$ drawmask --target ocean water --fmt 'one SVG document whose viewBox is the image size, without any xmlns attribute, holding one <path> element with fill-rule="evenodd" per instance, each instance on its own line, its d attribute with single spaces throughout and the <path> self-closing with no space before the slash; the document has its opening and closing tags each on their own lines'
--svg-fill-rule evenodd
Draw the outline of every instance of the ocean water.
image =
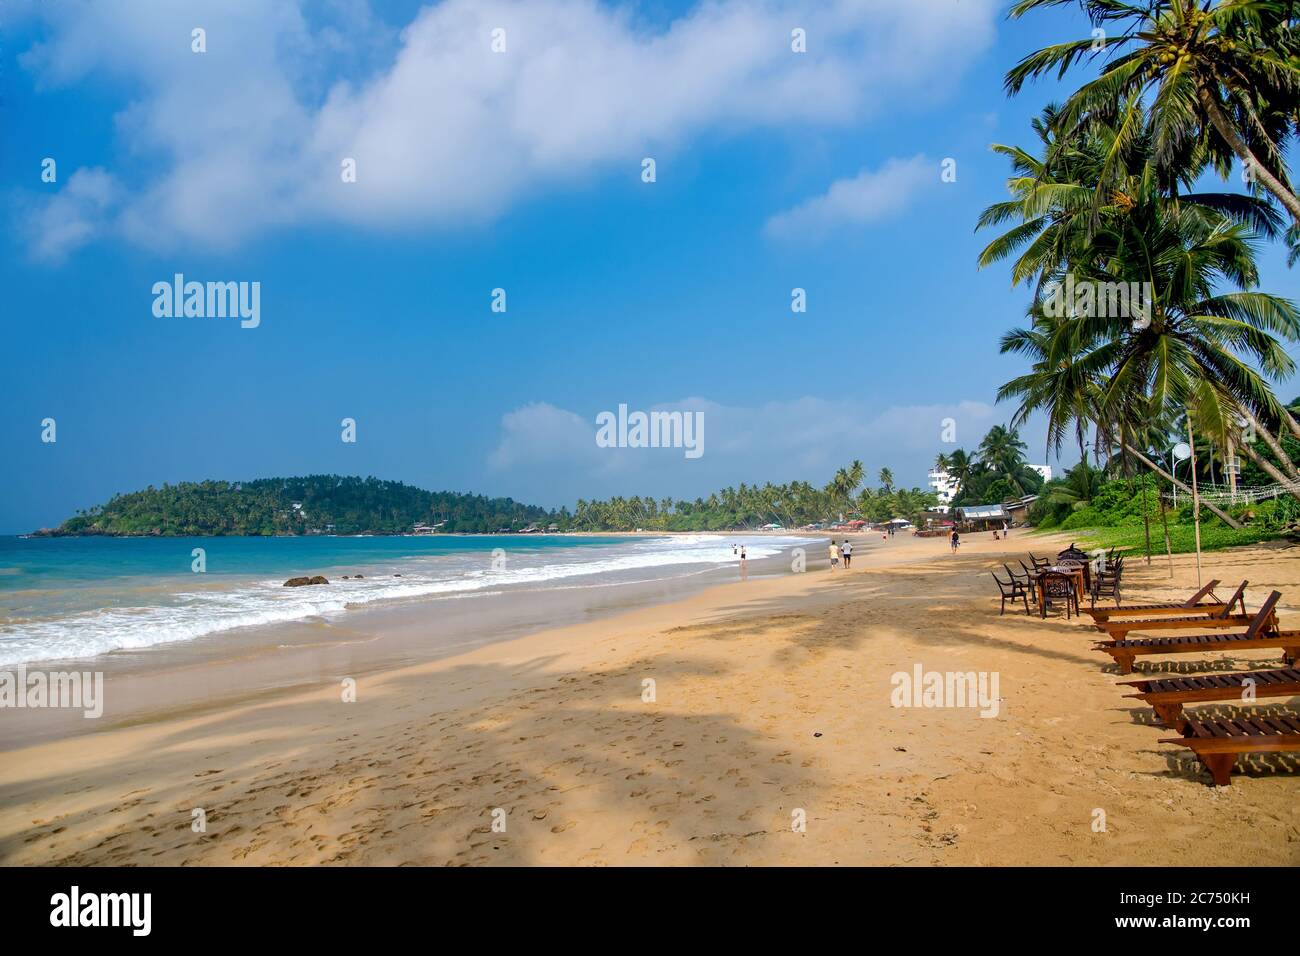
<svg viewBox="0 0 1300 956">
<path fill-rule="evenodd" d="M 736 564 L 731 545 L 744 544 L 753 562 L 809 543 L 801 538 L 706 535 L 638 537 L 500 535 L 496 536 L 363 536 L 160 538 L 0 538 L 0 667 L 40 661 L 80 658 L 202 638 L 219 639 L 223 632 L 317 618 L 333 619 L 359 608 L 399 602 L 443 600 L 542 588 L 607 586 L 702 573 Z M 288 577 L 320 574 L 330 579 L 329 586 L 282 587 Z M 192 571 L 193 551 L 204 550 L 206 572 Z"/>
</svg>

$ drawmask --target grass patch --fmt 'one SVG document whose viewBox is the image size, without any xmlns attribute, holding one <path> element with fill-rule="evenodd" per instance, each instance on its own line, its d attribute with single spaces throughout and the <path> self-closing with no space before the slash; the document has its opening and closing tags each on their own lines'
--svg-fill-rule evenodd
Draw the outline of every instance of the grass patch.
<svg viewBox="0 0 1300 956">
<path fill-rule="evenodd" d="M 1211 551 L 1252 544 L 1281 537 L 1281 532 L 1250 526 L 1234 529 L 1216 521 L 1201 523 L 1201 551 Z M 1144 528 L 1140 525 L 1121 526 L 1084 529 L 1078 531 L 1078 545 L 1086 550 L 1126 546 L 1133 549 L 1132 553 L 1145 553 Z M 1170 547 L 1173 553 L 1189 553 L 1195 551 L 1195 526 L 1170 523 L 1169 528 Z M 1162 525 L 1153 522 L 1151 528 L 1151 546 L 1153 555 L 1166 553 Z"/>
</svg>

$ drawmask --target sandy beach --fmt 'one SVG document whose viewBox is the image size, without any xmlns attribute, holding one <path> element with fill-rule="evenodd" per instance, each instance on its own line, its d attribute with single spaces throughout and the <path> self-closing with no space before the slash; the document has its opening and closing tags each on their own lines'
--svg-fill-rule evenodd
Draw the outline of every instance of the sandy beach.
<svg viewBox="0 0 1300 956">
<path fill-rule="evenodd" d="M 1018 535 L 1005 542 L 977 533 L 953 557 L 943 539 L 898 538 L 857 553 L 852 571 L 809 570 L 717 586 L 675 601 L 480 647 L 445 659 L 359 676 L 352 703 L 335 675 L 323 673 L 316 689 L 268 690 L 216 708 L 178 707 L 76 736 L 0 753 L 0 861 L 9 865 L 579 864 L 584 865 L 1247 865 L 1300 863 L 1300 813 L 1295 798 L 1297 762 L 1282 755 L 1243 760 L 1230 788 L 1215 788 L 1187 751 L 1161 744 L 1149 710 L 1120 695 L 1115 667 L 1090 647 L 1096 632 L 1078 621 L 1009 611 L 1002 617 L 989 569 L 1032 551 L 1053 554 L 1069 539 Z M 1279 544 L 1208 554 L 1203 575 L 1229 582 L 1250 578 L 1249 605 L 1278 588 L 1282 627 L 1300 627 L 1300 567 L 1295 548 Z M 998 714 L 984 718 L 976 708 L 892 707 L 892 674 L 926 669 L 997 674 Z M 1130 559 L 1124 601 L 1160 600 L 1195 589 L 1194 558 Z M 1260 651 L 1236 659 L 1158 658 L 1138 665 L 1139 673 L 1279 666 L 1277 657 Z"/>
</svg>

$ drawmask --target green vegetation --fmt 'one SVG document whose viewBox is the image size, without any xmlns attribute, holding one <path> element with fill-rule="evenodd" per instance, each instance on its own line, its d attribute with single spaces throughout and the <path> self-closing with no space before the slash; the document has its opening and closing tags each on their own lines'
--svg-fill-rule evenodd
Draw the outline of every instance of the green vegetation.
<svg viewBox="0 0 1300 956">
<path fill-rule="evenodd" d="M 1201 525 L 1201 549 L 1207 551 L 1252 544 L 1275 538 L 1277 533 L 1263 528 L 1251 527 L 1233 529 L 1216 520 Z M 1130 547 L 1133 555 L 1145 554 L 1145 542 L 1143 528 L 1139 526 L 1092 529 L 1080 535 L 1077 543 L 1086 550 L 1098 548 Z M 1190 525 L 1169 525 L 1170 553 L 1189 553 L 1195 550 L 1194 526 Z M 1164 542 L 1161 536 L 1156 554 L 1164 554 Z"/>
<path fill-rule="evenodd" d="M 961 449 L 937 456 L 935 469 L 946 471 L 960 483 L 951 504 L 954 508 L 968 505 L 989 504 L 1018 499 L 1038 492 L 1043 482 L 1041 474 L 1026 465 L 1023 455 L 1026 446 L 1016 429 L 998 425 L 992 428 L 983 439 L 976 454 L 972 455 Z"/>
<path fill-rule="evenodd" d="M 728 487 L 703 499 L 685 500 L 616 497 L 605 501 L 578 501 L 570 527 L 576 530 L 628 530 L 709 531 L 759 527 L 768 523 L 790 528 L 817 523 L 830 523 L 857 518 L 872 522 L 884 522 L 896 517 L 916 522 L 924 512 L 937 504 L 935 493 L 917 488 L 896 488 L 889 468 L 880 469 L 880 488 L 861 487 L 865 469 L 859 460 L 846 467 L 839 469 L 829 483 L 820 489 L 806 482 Z"/>
<path fill-rule="evenodd" d="M 320 533 L 395 533 L 411 531 L 416 524 L 445 522 L 439 530 L 450 532 L 487 532 L 520 527 L 552 519 L 552 512 L 503 499 L 447 492 L 433 493 L 398 482 L 367 478 L 318 475 L 298 478 L 276 478 L 237 483 L 214 481 L 169 485 L 116 496 L 103 505 L 79 513 L 50 533 L 57 535 L 274 535 Z"/>
<path fill-rule="evenodd" d="M 1168 508 L 1169 498 L 1161 498 L 1162 484 L 1167 494 L 1168 486 L 1155 475 L 1146 474 L 1129 478 L 1108 479 L 1103 472 L 1081 463 L 1047 484 L 1028 515 L 1036 531 L 1079 531 L 1079 542 L 1089 548 L 1123 546 L 1133 548 L 1135 553 L 1161 553 L 1165 551 L 1164 531 L 1168 530 L 1170 551 L 1177 553 L 1195 550 L 1194 507 L 1189 496 L 1180 497 L 1177 508 Z M 1243 526 L 1235 529 L 1202 510 L 1201 549 L 1208 550 L 1253 543 L 1295 533 L 1300 517 L 1300 502 L 1289 495 L 1259 502 L 1230 505 L 1227 512 Z"/>
<path fill-rule="evenodd" d="M 1076 443 L 1083 463 L 1046 487 L 1029 518 L 1044 528 L 1093 529 L 1098 542 L 1163 542 L 1165 524 L 1174 548 L 1187 547 L 1193 533 L 1183 501 L 1193 472 L 1205 490 L 1202 544 L 1217 548 L 1295 529 L 1300 498 L 1300 422 L 1272 389 L 1296 371 L 1286 344 L 1300 342 L 1300 312 L 1293 301 L 1259 290 L 1258 249 L 1269 240 L 1300 244 L 1300 208 L 1285 160 L 1300 127 L 1300 6 L 1263 0 L 1155 0 L 1141 4 L 1077 0 L 1099 33 L 1032 52 L 1006 75 L 1006 88 L 1014 96 L 1028 80 L 1096 63 L 1100 69 L 1060 106 L 1048 105 L 1033 123 L 1034 147 L 994 146 L 1011 161 L 1010 198 L 983 211 L 978 228 L 1006 228 L 981 252 L 980 267 L 1009 260 L 1012 282 L 1030 289 L 1026 324 L 1003 335 L 1002 351 L 1027 357 L 1030 369 L 1001 387 L 998 398 L 1018 401 L 1013 429 L 1035 413 L 1047 416 L 1049 451 Z M 1247 174 L 1245 192 L 1194 192 L 1206 173 L 1229 178 L 1238 162 Z M 1251 505 L 1235 504 L 1236 489 L 1264 486 L 1281 497 Z M 1012 18 L 1063 4 L 1066 0 L 1018 0 Z M 1181 441 L 1194 445 L 1195 459 L 1178 468 L 1169 452 Z M 1175 487 L 1179 489 L 1180 510 L 1166 514 Z"/>
<path fill-rule="evenodd" d="M 54 530 L 37 532 L 52 535 L 259 535 L 409 533 L 419 524 L 447 533 L 486 533 L 523 530 L 594 531 L 664 530 L 679 531 L 730 530 L 776 523 L 789 526 L 859 517 L 876 522 L 898 517 L 913 519 L 935 504 L 935 494 L 918 488 L 862 488 L 863 465 L 856 461 L 820 489 L 805 482 L 729 487 L 704 499 L 686 500 L 617 497 L 602 501 L 578 500 L 576 513 L 524 505 L 510 499 L 446 492 L 431 492 L 398 482 L 330 475 L 265 479 L 239 483 L 215 481 L 169 485 L 115 496 L 107 503 L 76 514 Z"/>
</svg>

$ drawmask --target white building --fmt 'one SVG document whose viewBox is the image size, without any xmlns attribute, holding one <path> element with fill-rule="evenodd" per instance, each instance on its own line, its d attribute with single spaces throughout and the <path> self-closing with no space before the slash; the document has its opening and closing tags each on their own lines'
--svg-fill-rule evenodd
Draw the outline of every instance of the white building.
<svg viewBox="0 0 1300 956">
<path fill-rule="evenodd" d="M 952 501 L 959 489 L 959 481 L 945 470 L 934 469 L 929 472 L 928 477 L 930 487 L 935 491 L 939 503 L 935 510 L 947 512 Z"/>
<path fill-rule="evenodd" d="M 1035 471 L 1042 476 L 1044 482 L 1052 480 L 1053 472 L 1051 466 L 1046 464 L 1040 465 L 1035 465 L 1031 464 L 1026 466 Z"/>
</svg>

